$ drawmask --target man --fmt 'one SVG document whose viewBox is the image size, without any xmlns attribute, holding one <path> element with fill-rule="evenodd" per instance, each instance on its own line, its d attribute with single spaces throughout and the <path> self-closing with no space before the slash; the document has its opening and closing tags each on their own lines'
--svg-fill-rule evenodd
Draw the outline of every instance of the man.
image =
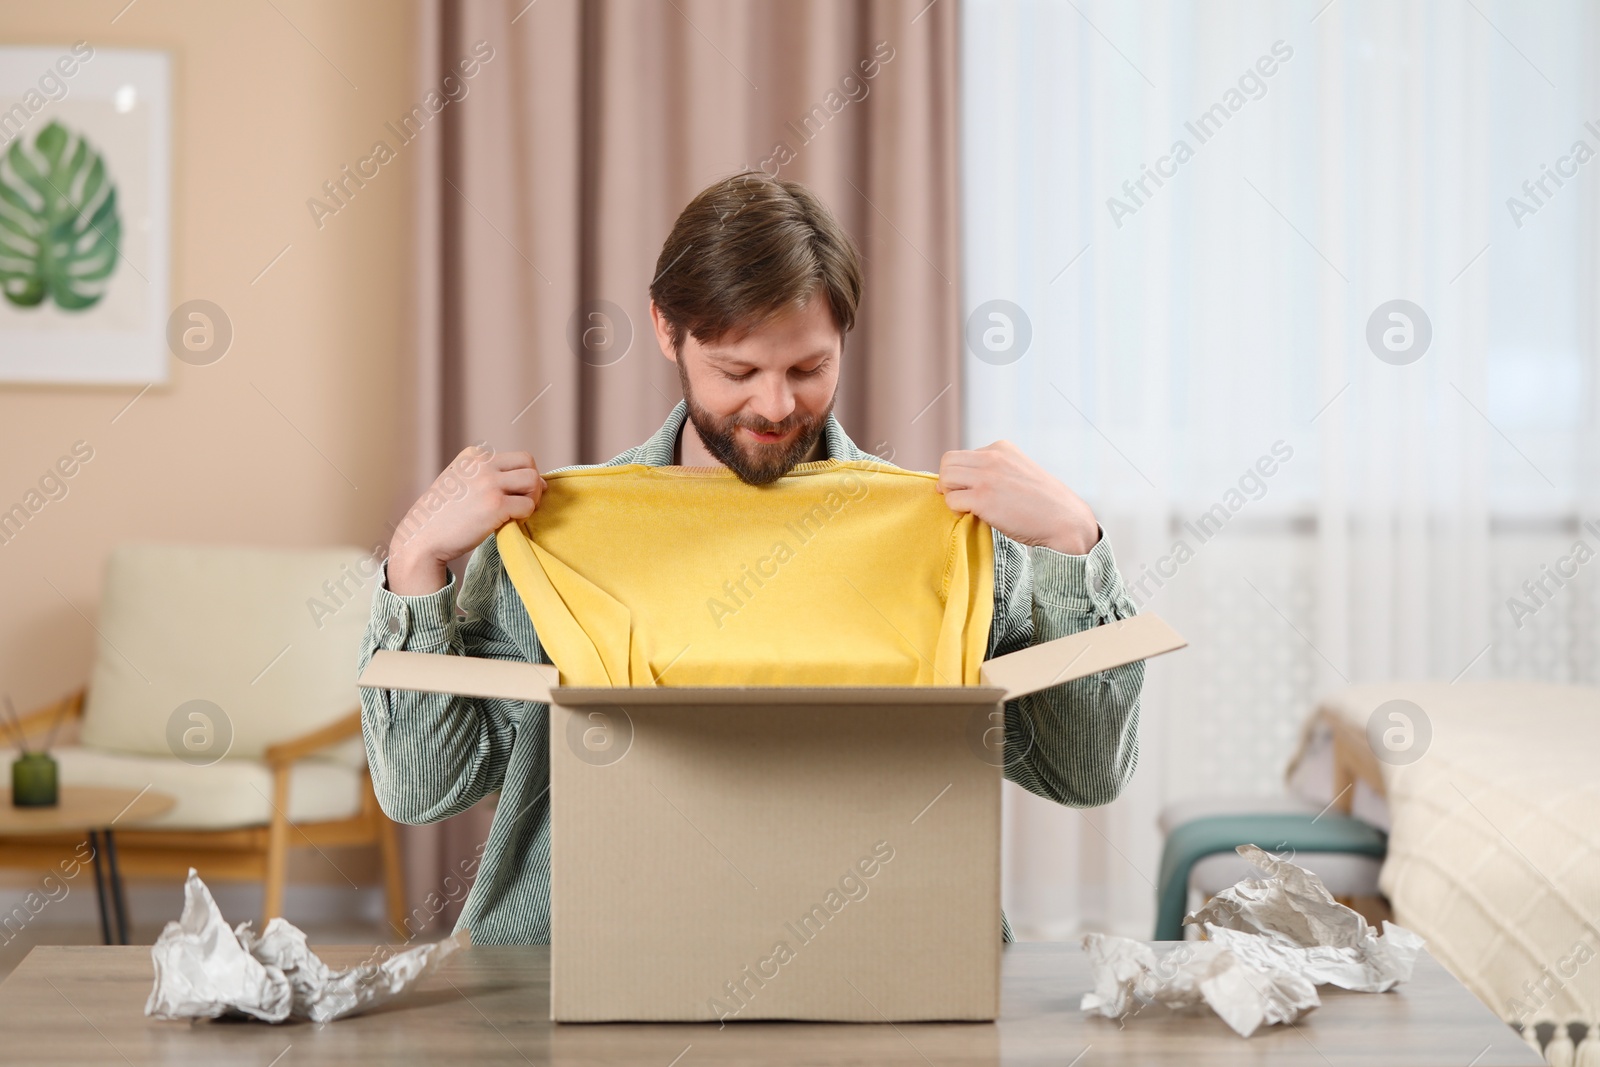
<svg viewBox="0 0 1600 1067">
<path fill-rule="evenodd" d="M 845 336 L 853 326 L 862 287 L 858 252 L 826 208 L 802 185 L 748 172 L 710 186 L 685 207 L 661 252 L 650 294 L 655 336 L 663 355 L 676 364 L 684 396 L 655 436 L 606 464 L 726 466 L 752 487 L 769 484 L 803 461 L 880 459 L 857 448 L 832 415 Z M 386 814 L 402 823 L 432 823 L 460 813 L 493 791 L 501 791 L 491 830 L 457 928 L 469 927 L 476 943 L 549 942 L 550 823 L 547 704 L 363 688 L 363 730 L 375 791 Z M 463 451 L 413 510 L 422 520 L 402 523 L 392 543 L 359 659 L 363 669 L 377 647 L 550 663 L 499 557 L 494 531 L 534 512 L 546 484 L 528 452 Z M 945 453 L 936 486 L 951 509 L 975 514 L 993 527 L 995 608 L 986 659 L 1134 614 L 1107 543 L 1087 504 L 1010 443 Z M 1137 760 L 1137 716 L 1144 664 L 1133 663 L 1010 701 L 1005 707 L 1005 775 L 1032 792 L 1074 807 L 1111 802 L 1130 778 Z M 464 621 L 452 611 L 455 581 L 445 564 L 474 549 L 459 591 Z"/>
</svg>

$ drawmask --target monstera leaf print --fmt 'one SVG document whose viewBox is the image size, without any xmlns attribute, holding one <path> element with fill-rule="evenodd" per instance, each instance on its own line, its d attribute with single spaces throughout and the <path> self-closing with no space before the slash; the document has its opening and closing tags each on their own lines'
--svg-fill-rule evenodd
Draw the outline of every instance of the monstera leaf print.
<svg viewBox="0 0 1600 1067">
<path fill-rule="evenodd" d="M 84 138 L 53 120 L 39 132 L 30 147 L 19 136 L 0 158 L 0 290 L 13 305 L 35 307 L 48 298 L 68 312 L 89 309 L 103 297 L 118 260 L 120 229 L 116 190 L 103 159 Z"/>
</svg>

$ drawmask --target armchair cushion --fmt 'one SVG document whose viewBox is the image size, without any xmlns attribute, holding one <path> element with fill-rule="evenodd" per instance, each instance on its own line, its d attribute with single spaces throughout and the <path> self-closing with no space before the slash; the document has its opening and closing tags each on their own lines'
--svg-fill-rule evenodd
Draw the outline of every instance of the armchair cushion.
<svg viewBox="0 0 1600 1067">
<path fill-rule="evenodd" d="M 105 752 L 172 758 L 190 720 L 176 711 L 190 700 L 205 700 L 217 706 L 225 720 L 210 726 L 232 732 L 227 759 L 259 759 L 268 746 L 316 730 L 357 707 L 356 664 L 378 572 L 369 554 L 358 548 L 284 549 L 165 545 L 121 545 L 112 552 L 107 567 L 98 626 L 100 636 L 85 703 L 81 737 L 84 746 Z M 358 767 L 363 753 L 358 739 L 330 751 L 330 757 Z"/>
<path fill-rule="evenodd" d="M 220 830 L 267 825 L 272 815 L 273 780 L 271 770 L 263 762 L 230 757 L 208 766 L 192 766 L 170 757 L 120 754 L 78 746 L 62 746 L 51 750 L 59 765 L 59 781 L 64 785 L 90 785 L 139 789 L 146 787 L 174 796 L 176 803 L 166 814 L 129 829 Z M 286 815 L 295 824 L 352 818 L 361 811 L 361 770 L 335 760 L 308 758 L 294 764 L 290 773 L 290 801 Z M 15 750 L 0 750 L 7 766 L 15 756 Z"/>
</svg>

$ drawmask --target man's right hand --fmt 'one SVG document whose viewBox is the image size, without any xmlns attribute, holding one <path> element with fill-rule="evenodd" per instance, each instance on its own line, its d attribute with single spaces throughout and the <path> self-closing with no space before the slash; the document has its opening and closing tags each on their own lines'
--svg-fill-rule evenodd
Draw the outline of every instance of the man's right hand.
<svg viewBox="0 0 1600 1067">
<path fill-rule="evenodd" d="M 461 452 L 414 505 L 397 528 L 388 550 L 388 588 L 397 595 L 428 595 L 444 588 L 448 579 L 446 564 L 473 549 L 507 521 L 526 518 L 533 513 L 547 485 L 528 452 L 497 452 L 474 444 Z"/>
</svg>

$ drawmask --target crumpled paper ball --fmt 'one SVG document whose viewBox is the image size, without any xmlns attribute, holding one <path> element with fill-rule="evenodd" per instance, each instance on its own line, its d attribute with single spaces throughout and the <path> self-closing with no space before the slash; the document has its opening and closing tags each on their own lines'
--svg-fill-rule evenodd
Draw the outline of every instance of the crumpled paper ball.
<svg viewBox="0 0 1600 1067">
<path fill-rule="evenodd" d="M 370 961 L 342 971 L 330 970 L 307 946 L 305 933 L 281 917 L 271 919 L 259 936 L 247 920 L 230 930 L 197 870 L 190 868 L 185 885 L 185 905 L 180 918 L 167 924 L 151 951 L 156 978 L 144 1014 L 163 1019 L 252 1018 L 276 1024 L 293 1018 L 326 1023 L 395 998 L 458 949 L 471 946 L 470 932 L 464 930 L 449 938 L 379 958 L 386 949 L 376 948 Z"/>
<path fill-rule="evenodd" d="M 1081 1010 L 1122 1019 L 1154 1003 L 1179 1011 L 1212 1010 L 1244 1038 L 1263 1025 L 1291 1023 L 1321 1004 L 1315 988 L 1326 983 L 1361 992 L 1384 992 L 1409 979 L 1424 942 L 1417 934 L 1386 921 L 1381 936 L 1355 911 L 1335 901 L 1315 874 L 1250 844 L 1235 850 L 1268 876 L 1263 879 L 1246 879 L 1216 895 L 1205 906 L 1185 917 L 1185 924 L 1202 925 L 1207 940 L 1186 942 L 1159 956 L 1148 943 L 1093 932 L 1083 938 L 1096 988 L 1081 999 Z"/>
</svg>

